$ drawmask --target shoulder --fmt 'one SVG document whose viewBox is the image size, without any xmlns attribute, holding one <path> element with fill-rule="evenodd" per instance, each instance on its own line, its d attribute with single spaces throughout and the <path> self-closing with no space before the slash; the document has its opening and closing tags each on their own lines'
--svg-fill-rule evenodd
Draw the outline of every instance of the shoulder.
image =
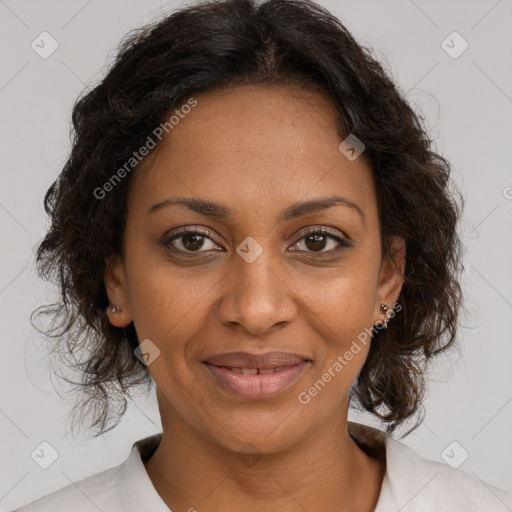
<svg viewBox="0 0 512 512">
<path fill-rule="evenodd" d="M 383 443 L 385 447 L 387 469 L 386 473 L 391 493 L 399 509 L 404 512 L 421 512 L 428 509 L 438 512 L 450 512 L 461 510 L 468 512 L 508 512 L 512 511 L 512 494 L 492 486 L 483 481 L 476 476 L 465 472 L 459 469 L 453 469 L 448 464 L 423 458 L 408 446 L 378 430 L 357 424 L 352 424 L 350 431 L 355 433 L 357 438 L 361 438 L 366 443 Z"/>
<path fill-rule="evenodd" d="M 117 478 L 121 465 L 93 475 L 79 481 L 71 484 L 40 498 L 12 512 L 52 512 L 63 511 L 84 512 L 92 510 L 102 510 L 102 506 L 111 501 L 116 492 L 116 486 Z"/>
<path fill-rule="evenodd" d="M 454 469 L 447 464 L 423 458 L 406 445 L 389 437 L 386 443 L 389 482 L 398 504 L 403 508 L 404 512 L 422 511 L 425 504 L 435 508 L 437 512 L 459 510 L 470 511 L 512 511 L 512 495 L 502 490 L 489 485 L 477 477 L 458 469 Z"/>
<path fill-rule="evenodd" d="M 120 464 L 66 486 L 17 509 L 12 512 L 89 512 L 93 510 L 100 510 L 104 512 L 120 512 L 135 511 L 147 509 L 153 512 L 165 512 L 169 511 L 154 488 L 145 470 L 143 461 L 157 446 L 161 438 L 161 432 L 132 443 L 130 455 Z"/>
</svg>

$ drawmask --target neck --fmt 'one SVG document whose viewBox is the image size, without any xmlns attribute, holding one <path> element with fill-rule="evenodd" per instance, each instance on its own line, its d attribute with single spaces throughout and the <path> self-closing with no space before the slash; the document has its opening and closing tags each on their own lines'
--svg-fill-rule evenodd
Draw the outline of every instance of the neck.
<svg viewBox="0 0 512 512">
<path fill-rule="evenodd" d="M 240 454 L 226 449 L 193 429 L 178 416 L 169 411 L 162 416 L 163 432 L 161 442 L 152 457 L 145 462 L 146 470 L 156 490 L 171 510 L 198 510 L 202 512 L 252 510 L 257 503 L 268 512 L 291 512 L 307 510 L 326 511 L 373 511 L 376 505 L 385 471 L 385 462 L 372 457 L 362 450 L 349 434 L 347 427 L 347 410 L 342 413 L 335 414 L 330 421 L 300 443 L 283 451 L 263 454 L 248 450 L 248 454 Z"/>
</svg>

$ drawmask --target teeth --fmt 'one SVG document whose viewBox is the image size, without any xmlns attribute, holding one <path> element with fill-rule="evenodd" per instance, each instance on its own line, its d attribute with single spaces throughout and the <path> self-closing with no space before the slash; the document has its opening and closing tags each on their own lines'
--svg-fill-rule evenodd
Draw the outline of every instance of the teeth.
<svg viewBox="0 0 512 512">
<path fill-rule="evenodd" d="M 250 368 L 244 369 L 233 367 L 228 368 L 228 369 L 234 372 L 239 374 L 250 375 L 254 375 L 259 373 L 262 374 L 268 374 L 282 370 L 283 367 L 281 367 L 273 369 L 266 369 Z"/>
<path fill-rule="evenodd" d="M 259 374 L 258 373 L 258 369 L 256 368 L 253 368 L 249 369 L 241 369 L 241 373 L 247 375 Z"/>
</svg>

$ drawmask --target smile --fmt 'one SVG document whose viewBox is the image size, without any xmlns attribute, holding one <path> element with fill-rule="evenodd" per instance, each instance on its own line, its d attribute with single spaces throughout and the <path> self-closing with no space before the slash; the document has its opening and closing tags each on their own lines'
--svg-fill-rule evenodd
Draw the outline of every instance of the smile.
<svg viewBox="0 0 512 512">
<path fill-rule="evenodd" d="M 218 366 L 205 362 L 203 363 L 216 382 L 222 386 L 223 388 L 240 397 L 251 400 L 256 400 L 274 396 L 284 391 L 293 385 L 297 381 L 304 370 L 312 364 L 310 361 L 304 361 L 299 363 L 291 365 L 265 369 L 255 368 L 245 368 Z"/>
</svg>

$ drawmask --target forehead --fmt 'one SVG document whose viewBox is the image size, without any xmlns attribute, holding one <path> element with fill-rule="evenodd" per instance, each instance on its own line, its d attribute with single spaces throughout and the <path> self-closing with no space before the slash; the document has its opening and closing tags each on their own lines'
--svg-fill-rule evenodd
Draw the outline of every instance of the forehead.
<svg viewBox="0 0 512 512">
<path fill-rule="evenodd" d="M 371 170 L 363 155 L 353 161 L 348 160 L 337 148 L 343 139 L 339 131 L 336 107 L 328 97 L 320 92 L 286 85 L 258 86 L 247 85 L 194 95 L 197 104 L 189 113 L 181 115 L 179 121 L 162 139 L 146 167 L 134 177 L 136 184 L 131 191 L 131 201 L 138 208 L 143 208 L 172 195 L 194 196 L 231 205 L 233 210 L 254 206 L 284 209 L 287 205 L 302 200 L 339 194 L 356 202 L 365 210 L 375 209 L 375 194 Z"/>
</svg>

